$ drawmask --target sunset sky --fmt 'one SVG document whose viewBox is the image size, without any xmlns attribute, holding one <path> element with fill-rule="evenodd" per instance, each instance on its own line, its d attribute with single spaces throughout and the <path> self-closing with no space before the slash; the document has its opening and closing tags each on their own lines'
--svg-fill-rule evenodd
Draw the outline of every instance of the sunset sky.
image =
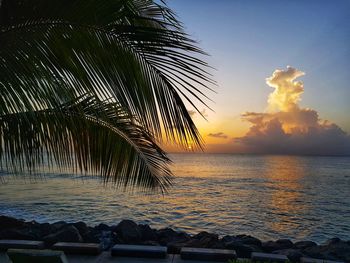
<svg viewBox="0 0 350 263">
<path fill-rule="evenodd" d="M 236 1 L 222 0 L 218 1 L 204 0 L 199 1 L 177 0 L 167 2 L 184 24 L 187 32 L 200 43 L 201 47 L 211 55 L 207 60 L 217 70 L 212 72 L 218 84 L 217 94 L 207 93 L 216 102 L 208 104 L 216 111 L 205 110 L 208 121 L 203 120 L 197 113 L 193 117 L 206 142 L 207 152 L 245 152 L 315 154 L 342 154 L 350 153 L 350 116 L 350 85 L 350 1 Z M 268 83 L 267 78 L 272 78 L 273 73 L 284 75 L 274 83 Z M 252 116 L 260 113 L 259 124 Z M 293 102 L 284 101 L 285 96 L 294 98 Z M 310 137 L 316 141 L 310 143 Z"/>
</svg>

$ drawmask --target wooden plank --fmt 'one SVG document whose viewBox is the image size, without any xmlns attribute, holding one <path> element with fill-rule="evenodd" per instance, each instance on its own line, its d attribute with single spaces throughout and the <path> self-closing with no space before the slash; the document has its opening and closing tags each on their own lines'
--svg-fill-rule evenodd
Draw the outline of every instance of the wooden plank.
<svg viewBox="0 0 350 263">
<path fill-rule="evenodd" d="M 130 245 L 118 244 L 112 247 L 111 254 L 112 256 L 129 257 L 136 257 L 143 258 L 141 257 L 150 258 L 165 258 L 167 255 L 167 247 L 159 246 L 154 246 L 134 245 Z"/>
<path fill-rule="evenodd" d="M 251 256 L 252 261 L 256 261 L 271 262 L 284 262 L 288 261 L 288 260 L 287 256 L 283 255 L 267 253 L 253 252 Z"/>
<path fill-rule="evenodd" d="M 62 251 L 42 250 L 19 249 L 18 249 L 8 249 L 7 254 L 12 263 L 68 263 L 67 259 Z"/>
<path fill-rule="evenodd" d="M 341 261 L 334 261 L 322 259 L 318 259 L 306 257 L 301 257 L 300 262 L 303 263 L 345 263 Z"/>
<path fill-rule="evenodd" d="M 183 247 L 180 252 L 181 258 L 185 260 L 195 260 L 214 261 L 225 262 L 231 259 L 235 259 L 237 258 L 235 250 L 219 249 L 198 248 L 184 247 Z"/>
<path fill-rule="evenodd" d="M 58 250 L 63 251 L 67 254 L 76 254 L 93 255 L 97 255 L 101 253 L 102 249 L 101 244 L 97 243 L 87 243 L 67 242 L 57 242 L 59 243 L 55 243 L 52 247 L 53 250 Z"/>
<path fill-rule="evenodd" d="M 20 249 L 43 249 L 44 247 L 44 242 L 42 241 L 21 240 L 0 240 L 0 250 L 6 250 L 11 248 Z"/>
</svg>

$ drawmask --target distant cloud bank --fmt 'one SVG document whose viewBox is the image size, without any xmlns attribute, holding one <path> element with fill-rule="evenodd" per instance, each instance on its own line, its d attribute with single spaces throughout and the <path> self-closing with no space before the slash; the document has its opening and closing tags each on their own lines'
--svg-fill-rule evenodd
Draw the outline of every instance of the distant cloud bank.
<svg viewBox="0 0 350 263">
<path fill-rule="evenodd" d="M 217 132 L 219 133 L 209 133 L 208 136 L 211 137 L 216 138 L 227 139 L 228 137 L 227 135 L 222 132 Z"/>
<path fill-rule="evenodd" d="M 302 81 L 295 81 L 306 73 L 292 67 L 288 66 L 286 70 L 275 70 L 271 77 L 267 78 L 266 83 L 275 90 L 269 95 L 267 111 L 263 113 L 247 112 L 242 114 L 242 119 L 250 123 L 251 127 L 244 137 L 234 138 L 234 144 L 241 149 L 245 149 L 249 152 L 262 153 L 293 154 L 341 155 L 350 155 L 350 136 L 335 124 L 326 120 L 321 120 L 317 111 L 306 108 L 301 108 L 298 104 L 304 91 L 304 87 Z M 220 135 L 220 133 L 211 135 Z"/>
</svg>

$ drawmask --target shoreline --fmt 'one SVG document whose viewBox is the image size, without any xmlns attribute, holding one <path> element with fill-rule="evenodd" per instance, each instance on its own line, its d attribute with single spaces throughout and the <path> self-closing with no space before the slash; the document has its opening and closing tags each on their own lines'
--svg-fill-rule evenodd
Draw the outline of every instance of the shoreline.
<svg viewBox="0 0 350 263">
<path fill-rule="evenodd" d="M 283 239 L 264 241 L 249 235 L 225 235 L 221 237 L 214 233 L 210 233 L 203 231 L 197 234 L 192 235 L 182 231 L 176 231 L 170 228 L 155 229 L 146 224 L 138 224 L 130 220 L 123 220 L 117 224 L 113 225 L 109 225 L 101 223 L 95 226 L 88 226 L 85 222 L 68 223 L 63 221 L 59 221 L 54 223 L 39 223 L 35 221 L 28 221 L 0 215 L 0 239 L 13 239 L 36 240 L 44 241 L 46 246 L 49 247 L 57 242 L 74 242 L 101 243 L 103 249 L 108 250 L 115 244 L 134 244 L 167 246 L 169 251 L 173 253 L 179 253 L 181 247 L 217 248 L 222 249 L 234 249 L 239 257 L 245 258 L 249 258 L 252 252 L 259 252 L 272 253 L 286 255 L 291 261 L 296 262 L 303 256 L 321 259 L 350 262 L 350 240 L 342 240 L 335 237 L 321 244 L 309 240 L 299 241 L 294 243 L 288 239 Z"/>
</svg>

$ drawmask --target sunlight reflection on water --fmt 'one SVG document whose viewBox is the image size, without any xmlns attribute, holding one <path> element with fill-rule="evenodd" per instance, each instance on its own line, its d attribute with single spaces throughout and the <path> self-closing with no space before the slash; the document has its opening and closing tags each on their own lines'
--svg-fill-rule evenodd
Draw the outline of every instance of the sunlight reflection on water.
<svg viewBox="0 0 350 263">
<path fill-rule="evenodd" d="M 45 180 L 33 183 L 12 179 L 5 184 L 0 184 L 0 214 L 12 215 L 30 220 L 34 218 L 39 221 L 84 221 L 92 225 L 100 223 L 117 224 L 122 218 L 129 218 L 141 223 L 148 223 L 157 228 L 168 226 L 194 233 L 203 230 L 224 234 L 250 234 L 262 239 L 291 238 L 295 240 L 308 239 L 321 242 L 328 238 L 336 236 L 350 240 L 350 157 L 304 157 L 282 156 L 259 156 L 216 154 L 178 154 L 171 157 L 176 161 L 172 168 L 176 176 L 173 186 L 167 195 L 163 196 L 153 194 L 141 195 L 136 193 L 130 194 L 107 187 L 103 187 L 98 180 L 92 178 L 83 180 L 69 177 L 56 175 L 48 177 Z"/>
</svg>

